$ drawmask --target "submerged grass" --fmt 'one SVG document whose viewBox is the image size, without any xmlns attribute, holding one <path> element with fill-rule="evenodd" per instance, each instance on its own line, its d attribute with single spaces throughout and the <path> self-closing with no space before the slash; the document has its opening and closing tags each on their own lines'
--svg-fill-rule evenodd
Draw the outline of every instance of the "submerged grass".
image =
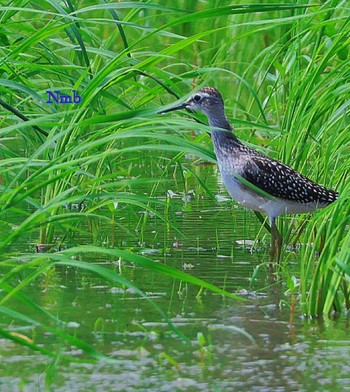
<svg viewBox="0 0 350 392">
<path fill-rule="evenodd" d="M 172 170 L 172 164 L 158 164 L 168 159 L 170 151 L 182 171 L 181 158 L 186 152 L 202 160 L 216 162 L 214 156 L 202 117 L 195 115 L 185 118 L 165 118 L 156 114 L 161 105 L 187 95 L 193 86 L 214 85 L 221 90 L 238 136 L 243 140 L 292 166 L 314 180 L 340 191 L 340 201 L 309 218 L 301 235 L 300 286 L 303 311 L 311 316 L 349 309 L 349 144 L 349 32 L 348 3 L 341 1 L 327 1 L 321 4 L 233 4 L 229 1 L 195 2 L 174 1 L 171 6 L 140 2 L 98 3 L 83 1 L 58 5 L 54 1 L 14 1 L 0 8 L 1 40 L 0 85 L 2 111 L 0 135 L 1 172 L 0 225 L 3 234 L 0 245 L 4 269 L 14 268 L 2 277 L 2 287 L 8 295 L 23 300 L 22 288 L 42 270 L 32 273 L 25 284 L 16 287 L 9 285 L 8 279 L 16 272 L 16 262 L 25 258 L 45 263 L 41 268 L 49 268 L 73 250 L 55 251 L 74 241 L 74 234 L 86 230 L 83 224 L 101 221 L 112 222 L 117 204 L 133 205 L 164 220 L 176 231 L 170 217 L 156 209 L 162 202 L 133 193 L 135 181 L 154 181 L 154 186 Z M 143 259 L 149 269 L 228 295 L 217 288 L 162 265 Z M 158 157 L 155 172 L 136 179 L 132 176 L 140 154 L 153 151 Z M 74 89 L 83 97 L 79 105 L 46 104 L 47 90 L 70 94 Z M 50 255 L 24 255 L 15 244 L 25 241 L 52 246 Z M 281 228 L 288 243 L 295 232 L 288 230 L 290 219 L 283 219 Z M 119 278 L 92 266 L 89 271 L 102 275 L 106 280 Z M 183 131 L 193 129 L 201 135 L 194 139 Z M 97 252 L 123 252 L 96 247 Z M 197 175 L 185 167 L 186 175 Z M 305 217 L 293 220 L 298 226 Z M 77 248 L 83 255 L 88 248 Z"/>
</svg>

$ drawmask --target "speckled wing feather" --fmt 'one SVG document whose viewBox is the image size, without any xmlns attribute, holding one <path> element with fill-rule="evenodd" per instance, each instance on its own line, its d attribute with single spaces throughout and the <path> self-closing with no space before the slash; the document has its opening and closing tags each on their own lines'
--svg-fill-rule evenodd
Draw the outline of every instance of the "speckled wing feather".
<svg viewBox="0 0 350 392">
<path fill-rule="evenodd" d="M 254 185 L 275 197 L 301 203 L 320 202 L 318 203 L 329 204 L 335 201 L 338 197 L 338 193 L 323 186 L 315 183 L 295 170 L 280 162 L 265 156 L 254 151 L 254 155 L 247 159 L 243 172 L 242 177 Z"/>
</svg>

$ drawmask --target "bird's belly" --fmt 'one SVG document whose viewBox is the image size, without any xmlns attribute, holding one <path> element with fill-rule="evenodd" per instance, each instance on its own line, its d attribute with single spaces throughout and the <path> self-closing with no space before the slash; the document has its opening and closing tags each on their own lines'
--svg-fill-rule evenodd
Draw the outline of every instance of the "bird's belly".
<svg viewBox="0 0 350 392">
<path fill-rule="evenodd" d="M 226 173 L 222 169 L 221 174 L 225 186 L 228 192 L 233 199 L 245 207 L 257 211 L 265 212 L 270 216 L 278 216 L 284 214 L 292 214 L 312 212 L 317 208 L 322 208 L 326 206 L 317 202 L 305 203 L 296 202 L 271 196 L 269 197 L 259 194 L 241 182 L 235 177 Z"/>
<path fill-rule="evenodd" d="M 266 211 L 263 207 L 266 203 L 267 199 L 263 196 L 256 193 L 252 191 L 246 186 L 241 183 L 237 178 L 222 171 L 221 174 L 223 182 L 228 192 L 233 199 L 245 207 L 255 210 L 260 211 Z"/>
</svg>

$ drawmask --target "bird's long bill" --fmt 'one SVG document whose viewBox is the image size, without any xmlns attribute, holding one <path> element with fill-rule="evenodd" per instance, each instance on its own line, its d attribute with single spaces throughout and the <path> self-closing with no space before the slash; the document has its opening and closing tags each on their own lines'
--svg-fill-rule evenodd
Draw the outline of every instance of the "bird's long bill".
<svg viewBox="0 0 350 392">
<path fill-rule="evenodd" d="M 162 114 L 167 113 L 169 112 L 187 108 L 187 105 L 185 101 L 184 103 L 182 103 L 178 105 L 176 105 L 167 109 L 163 110 L 157 113 Z"/>
</svg>

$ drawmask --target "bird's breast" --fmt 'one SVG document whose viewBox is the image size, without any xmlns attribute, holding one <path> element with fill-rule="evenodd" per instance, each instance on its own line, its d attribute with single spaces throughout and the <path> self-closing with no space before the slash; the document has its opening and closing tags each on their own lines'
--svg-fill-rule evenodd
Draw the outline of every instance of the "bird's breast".
<svg viewBox="0 0 350 392">
<path fill-rule="evenodd" d="M 228 192 L 233 199 L 245 207 L 255 210 L 261 210 L 263 211 L 262 207 L 266 202 L 266 198 L 251 190 L 238 179 L 232 172 L 228 172 L 225 168 L 220 167 L 221 176 L 224 184 Z"/>
</svg>

